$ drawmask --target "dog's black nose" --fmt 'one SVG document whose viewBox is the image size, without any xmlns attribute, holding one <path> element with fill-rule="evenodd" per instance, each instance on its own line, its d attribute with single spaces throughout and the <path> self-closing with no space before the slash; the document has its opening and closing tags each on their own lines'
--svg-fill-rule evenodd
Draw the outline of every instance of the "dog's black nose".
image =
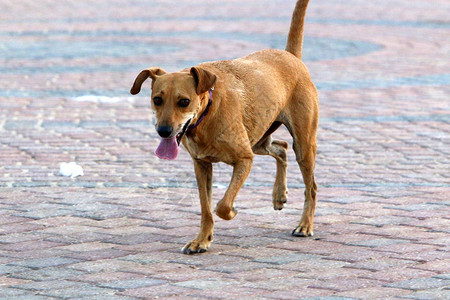
<svg viewBox="0 0 450 300">
<path fill-rule="evenodd" d="M 165 138 L 169 137 L 172 133 L 173 129 L 172 126 L 159 126 L 157 130 L 158 134 L 162 137 Z"/>
</svg>

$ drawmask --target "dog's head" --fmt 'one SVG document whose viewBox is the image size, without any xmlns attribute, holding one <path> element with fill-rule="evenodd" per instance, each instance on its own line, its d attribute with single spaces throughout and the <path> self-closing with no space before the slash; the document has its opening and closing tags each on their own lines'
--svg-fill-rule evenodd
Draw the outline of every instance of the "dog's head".
<svg viewBox="0 0 450 300">
<path fill-rule="evenodd" d="M 197 67 L 192 67 L 189 72 L 166 73 L 162 68 L 154 67 L 142 71 L 137 77 L 130 91 L 133 95 L 138 94 L 144 81 L 151 77 L 152 82 L 151 105 L 156 114 L 157 121 L 156 126 L 156 130 L 163 140 L 159 148 L 162 146 L 170 148 L 170 154 L 165 155 L 161 158 L 173 159 L 174 151 L 173 145 L 176 138 L 189 123 L 198 117 L 208 101 L 209 96 L 208 92 L 214 85 L 217 79 L 215 75 L 204 69 Z"/>
</svg>

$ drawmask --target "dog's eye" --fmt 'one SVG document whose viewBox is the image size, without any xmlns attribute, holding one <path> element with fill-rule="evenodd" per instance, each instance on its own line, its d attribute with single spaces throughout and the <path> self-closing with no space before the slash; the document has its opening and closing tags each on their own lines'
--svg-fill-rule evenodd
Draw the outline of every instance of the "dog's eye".
<svg viewBox="0 0 450 300">
<path fill-rule="evenodd" d="M 190 104 L 190 100 L 188 99 L 182 99 L 178 102 L 178 106 L 182 107 L 186 107 Z"/>
<path fill-rule="evenodd" d="M 160 97 L 156 97 L 153 99 L 154 105 L 158 106 L 162 105 L 163 101 L 164 100 Z"/>
</svg>

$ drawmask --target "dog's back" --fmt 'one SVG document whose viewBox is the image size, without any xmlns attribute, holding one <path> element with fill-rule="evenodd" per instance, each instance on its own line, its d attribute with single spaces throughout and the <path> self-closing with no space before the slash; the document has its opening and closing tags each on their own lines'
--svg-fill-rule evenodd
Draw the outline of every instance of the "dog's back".
<svg viewBox="0 0 450 300">
<path fill-rule="evenodd" d="M 317 107 L 317 91 L 310 78 L 309 72 L 303 62 L 301 61 L 305 14 L 309 0 L 298 0 L 294 10 L 286 47 L 286 51 L 274 49 L 261 50 L 244 57 L 233 60 L 203 63 L 198 65 L 218 76 L 216 98 L 221 99 L 220 111 L 241 111 L 242 119 L 252 146 L 256 144 L 275 121 L 281 122 L 288 117 L 284 111 L 286 107 L 290 108 L 290 101 L 303 102 L 315 102 L 299 104 L 302 106 Z M 298 86 L 302 86 L 297 90 L 301 93 L 313 94 L 312 98 L 310 95 L 291 97 L 292 92 Z M 234 119 L 230 118 L 230 122 L 234 122 Z M 294 107 L 300 105 L 293 103 Z"/>
</svg>

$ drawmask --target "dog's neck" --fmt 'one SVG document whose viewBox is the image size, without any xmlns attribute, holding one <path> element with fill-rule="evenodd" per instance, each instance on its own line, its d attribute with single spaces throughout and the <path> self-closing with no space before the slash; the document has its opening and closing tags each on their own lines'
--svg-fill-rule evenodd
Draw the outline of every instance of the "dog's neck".
<svg viewBox="0 0 450 300">
<path fill-rule="evenodd" d="M 208 113 L 212 103 L 212 99 L 213 95 L 212 93 L 214 89 L 215 88 L 211 88 L 209 91 L 209 98 L 208 103 L 206 107 L 200 116 L 195 124 L 190 124 L 187 130 L 188 132 L 195 129 L 195 128 L 199 126 L 202 121 L 204 120 Z"/>
<path fill-rule="evenodd" d="M 208 103 L 206 107 L 203 111 L 199 118 L 197 120 L 195 124 L 190 124 L 191 120 L 188 120 L 186 124 L 184 126 L 182 131 L 177 137 L 177 141 L 178 145 L 179 145 L 182 139 L 185 134 L 190 135 L 195 128 L 199 126 L 202 121 L 204 120 L 208 113 L 212 104 L 212 92 L 215 88 L 211 88 L 209 91 L 209 98 Z"/>
</svg>

